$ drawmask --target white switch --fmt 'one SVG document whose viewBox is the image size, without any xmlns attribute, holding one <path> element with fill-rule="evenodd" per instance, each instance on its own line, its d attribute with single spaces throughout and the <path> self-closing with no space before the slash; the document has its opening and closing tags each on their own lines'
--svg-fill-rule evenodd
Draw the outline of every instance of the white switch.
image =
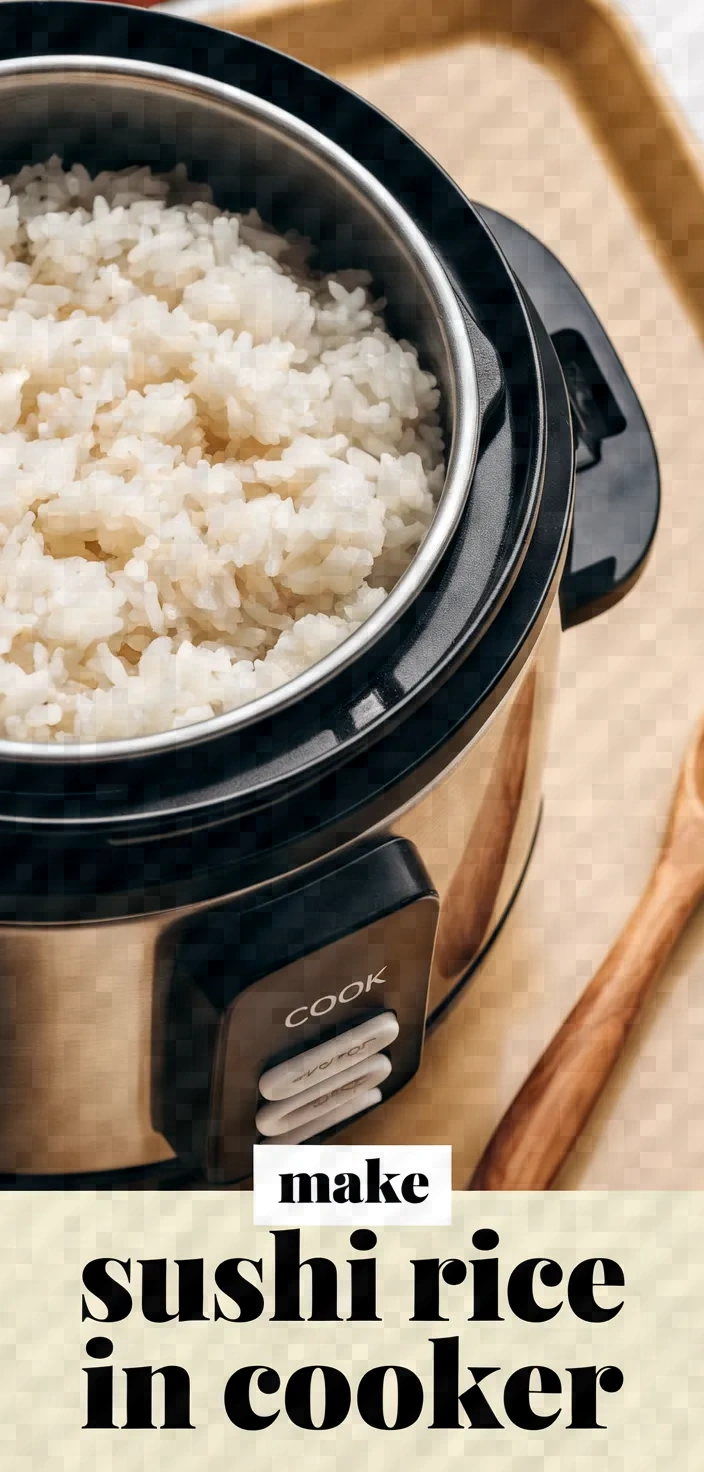
<svg viewBox="0 0 704 1472">
<path fill-rule="evenodd" d="M 266 1136 L 275 1136 L 315 1118 L 320 1112 L 326 1112 L 336 1107 L 361 1088 L 370 1089 L 376 1087 L 386 1079 L 391 1071 L 391 1062 L 385 1054 L 377 1054 L 337 1074 L 330 1080 L 326 1079 L 299 1094 L 279 1102 L 265 1104 L 259 1110 L 256 1116 L 255 1124 L 260 1133 Z"/>
<path fill-rule="evenodd" d="M 342 1123 L 360 1113 L 379 1104 L 383 1098 L 379 1087 L 368 1090 L 364 1089 L 353 1095 L 343 1104 L 296 1128 L 291 1128 L 284 1133 L 266 1138 L 262 1143 L 281 1144 L 297 1144 L 302 1143 L 336 1125 Z"/>
<path fill-rule="evenodd" d="M 377 1016 L 289 1059 L 264 1072 L 259 1081 L 259 1090 L 264 1098 L 273 1101 L 289 1098 L 300 1093 L 380 1051 L 394 1041 L 398 1035 L 399 1026 L 395 1013 L 386 1011 Z"/>
</svg>

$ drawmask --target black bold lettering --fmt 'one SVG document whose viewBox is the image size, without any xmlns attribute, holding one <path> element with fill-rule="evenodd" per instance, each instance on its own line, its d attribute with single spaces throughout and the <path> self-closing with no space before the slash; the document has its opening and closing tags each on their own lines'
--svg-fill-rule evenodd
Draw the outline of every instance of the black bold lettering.
<svg viewBox="0 0 704 1472">
<path fill-rule="evenodd" d="M 543 1366 L 526 1366 L 509 1375 L 504 1391 L 504 1407 L 509 1420 L 515 1425 L 525 1430 L 540 1430 L 552 1425 L 560 1413 L 560 1408 L 551 1415 L 542 1415 L 533 1409 L 530 1397 L 535 1394 L 559 1394 L 562 1388 L 560 1379 L 554 1370 Z M 538 1385 L 531 1387 L 531 1382 L 536 1375 L 538 1379 Z"/>
<path fill-rule="evenodd" d="M 519 1263 L 510 1275 L 507 1287 L 507 1296 L 509 1305 L 514 1315 L 526 1322 L 535 1323 L 545 1322 L 555 1317 L 562 1306 L 562 1299 L 558 1304 L 551 1307 L 541 1306 L 536 1300 L 534 1291 L 536 1271 L 539 1269 L 538 1277 L 545 1286 L 556 1287 L 562 1282 L 563 1272 L 558 1263 L 552 1260 L 535 1258 Z"/>
<path fill-rule="evenodd" d="M 348 1203 L 359 1204 L 362 1200 L 360 1181 L 358 1176 L 353 1173 L 343 1173 L 335 1176 L 334 1180 L 333 1201 L 339 1204 Z"/>
<path fill-rule="evenodd" d="M 447 1285 L 457 1286 L 463 1283 L 467 1276 L 467 1266 L 462 1260 L 452 1258 L 441 1261 L 437 1259 L 411 1260 L 414 1271 L 414 1311 L 410 1321 L 431 1322 L 447 1321 L 447 1316 L 440 1314 L 440 1276 Z"/>
<path fill-rule="evenodd" d="M 418 1377 L 405 1367 L 392 1365 L 372 1368 L 360 1380 L 357 1395 L 357 1404 L 360 1415 L 367 1425 L 379 1430 L 394 1430 L 405 1429 L 417 1422 L 422 1411 L 424 1397 L 422 1384 Z M 393 1374 L 396 1382 L 396 1412 L 393 1422 L 387 1422 L 384 1413 L 384 1388 L 387 1374 Z"/>
<path fill-rule="evenodd" d="M 380 1158 L 368 1158 L 365 1163 L 367 1168 L 366 1193 L 366 1202 L 376 1204 L 382 1202 L 399 1204 L 399 1198 L 391 1182 L 398 1177 L 398 1172 L 385 1173 L 383 1183 L 381 1179 Z"/>
<path fill-rule="evenodd" d="M 289 1379 L 285 1394 L 285 1405 L 289 1419 L 303 1430 L 325 1430 L 337 1428 L 346 1419 L 351 1403 L 351 1391 L 345 1376 L 338 1368 L 327 1366 L 308 1366 L 295 1371 Z M 313 1421 L 311 1401 L 313 1377 L 317 1372 L 323 1376 L 324 1392 L 323 1416 L 319 1426 Z"/>
<path fill-rule="evenodd" d="M 623 1307 L 623 1300 L 611 1308 L 603 1308 L 595 1301 L 594 1292 L 596 1287 L 622 1287 L 626 1284 L 623 1271 L 618 1263 L 608 1258 L 595 1258 L 579 1263 L 572 1271 L 568 1285 L 568 1300 L 574 1314 L 585 1322 L 600 1323 L 613 1319 Z M 595 1273 L 598 1266 L 603 1270 L 602 1283 L 595 1282 Z"/>
<path fill-rule="evenodd" d="M 314 1202 L 327 1204 L 330 1200 L 328 1176 L 322 1172 L 312 1176 L 305 1173 L 295 1174 L 284 1174 L 280 1175 L 281 1187 L 280 1202 L 286 1204 L 302 1203 L 307 1204 Z M 313 1185 L 315 1181 L 315 1196 L 313 1192 Z M 298 1189 L 297 1194 L 295 1187 L 297 1182 Z"/>
<path fill-rule="evenodd" d="M 426 1175 L 418 1173 L 414 1173 L 404 1178 L 401 1187 L 401 1194 L 404 1200 L 411 1204 L 419 1204 L 427 1199 L 429 1182 Z"/>
<path fill-rule="evenodd" d="M 275 1310 L 271 1321 L 282 1322 L 303 1322 L 300 1307 L 300 1268 L 307 1267 L 311 1269 L 312 1288 L 310 1321 L 326 1322 L 341 1321 L 337 1312 L 337 1271 L 334 1263 L 324 1258 L 315 1258 L 300 1262 L 300 1231 L 296 1229 L 271 1232 L 275 1239 L 275 1263 L 274 1284 Z"/>
<path fill-rule="evenodd" d="M 253 1377 L 257 1376 L 257 1388 L 262 1394 L 269 1395 L 275 1394 L 280 1387 L 280 1377 L 271 1367 L 257 1366 L 246 1366 L 236 1371 L 229 1379 L 225 1387 L 224 1402 L 226 1413 L 231 1423 L 244 1430 L 257 1431 L 265 1429 L 275 1421 L 279 1414 L 278 1410 L 267 1416 L 259 1416 L 251 1406 L 251 1384 Z"/>
<path fill-rule="evenodd" d="M 219 1263 L 214 1274 L 216 1286 L 227 1297 L 237 1304 L 239 1311 L 237 1315 L 229 1316 L 222 1308 L 216 1294 L 214 1315 L 215 1321 L 224 1320 L 231 1322 L 251 1322 L 260 1317 L 264 1309 L 264 1297 L 260 1289 L 246 1279 L 241 1272 L 241 1265 L 246 1264 L 254 1269 L 258 1274 L 260 1281 L 263 1281 L 262 1260 L 255 1260 L 232 1258 Z"/>
<path fill-rule="evenodd" d="M 165 1323 L 176 1319 L 183 1322 L 204 1321 L 207 1317 L 203 1310 L 203 1259 L 175 1260 L 178 1271 L 178 1305 L 175 1312 L 168 1312 L 167 1296 L 168 1263 L 166 1259 L 139 1260 L 142 1268 L 142 1315 L 150 1323 Z"/>
<path fill-rule="evenodd" d="M 154 1376 L 159 1375 L 163 1376 L 164 1394 L 164 1417 L 161 1429 L 194 1429 L 190 1419 L 190 1380 L 188 1372 L 181 1366 L 170 1365 L 155 1370 L 148 1366 L 128 1367 L 124 1372 L 127 1384 L 126 1395 L 127 1418 L 122 1429 L 154 1429 L 152 1397 Z"/>
<path fill-rule="evenodd" d="M 585 1366 L 567 1370 L 572 1379 L 571 1418 L 566 1429 L 606 1429 L 605 1424 L 597 1420 L 597 1394 L 599 1387 L 607 1394 L 617 1393 L 623 1386 L 624 1378 L 620 1368 L 613 1366 L 600 1367 L 592 1366 Z"/>
<path fill-rule="evenodd" d="M 351 1311 L 348 1317 L 349 1322 L 382 1322 L 376 1311 L 376 1260 L 353 1259 L 348 1261 L 350 1268 L 350 1291 Z M 358 1251 L 370 1251 L 377 1245 L 377 1237 L 373 1231 L 366 1229 L 358 1229 L 351 1234 L 350 1245 Z"/>
<path fill-rule="evenodd" d="M 113 1420 L 113 1366 L 92 1366 L 83 1370 L 87 1380 L 86 1391 L 86 1420 L 83 1429 L 117 1429 Z M 97 1359 L 107 1358 L 113 1351 L 113 1344 L 108 1338 L 94 1337 L 86 1344 L 86 1353 L 91 1357 Z"/>
<path fill-rule="evenodd" d="M 459 1338 L 433 1339 L 433 1380 L 434 1418 L 429 1429 L 461 1429 L 462 1424 L 458 1416 L 458 1403 L 467 1415 L 469 1427 L 476 1429 L 502 1429 L 502 1423 L 498 1420 L 480 1388 L 481 1382 L 492 1374 L 497 1373 L 498 1367 L 468 1367 L 476 1383 L 463 1393 L 459 1394 Z"/>
<path fill-rule="evenodd" d="M 503 1317 L 499 1312 L 499 1289 L 498 1258 L 472 1259 L 470 1264 L 473 1272 L 473 1313 L 469 1318 L 469 1322 L 501 1322 Z M 487 1252 L 492 1251 L 499 1245 L 499 1235 L 492 1229 L 479 1229 L 472 1235 L 472 1244 L 478 1251 Z"/>
<path fill-rule="evenodd" d="M 110 1258 L 103 1258 L 90 1261 L 84 1268 L 82 1276 L 83 1285 L 90 1293 L 101 1301 L 107 1312 L 103 1315 L 96 1315 L 91 1312 L 84 1296 L 82 1300 L 82 1321 L 91 1320 L 97 1322 L 120 1322 L 128 1317 L 132 1309 L 132 1299 L 130 1291 L 110 1276 L 107 1270 L 108 1265 L 113 1263 L 122 1270 L 129 1282 L 131 1266 L 131 1260 L 122 1261 Z"/>
</svg>

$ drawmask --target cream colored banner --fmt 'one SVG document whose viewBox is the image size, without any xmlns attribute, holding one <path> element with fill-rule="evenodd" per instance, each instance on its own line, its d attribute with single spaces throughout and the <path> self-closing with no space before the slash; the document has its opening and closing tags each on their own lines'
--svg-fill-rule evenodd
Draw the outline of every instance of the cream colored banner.
<svg viewBox="0 0 704 1472">
<path fill-rule="evenodd" d="M 305 1229 L 301 1234 L 301 1258 L 324 1257 L 319 1297 L 329 1305 L 337 1271 L 337 1322 L 311 1322 L 310 1268 L 301 1273 L 301 1321 L 271 1321 L 275 1312 L 290 1312 L 298 1275 L 287 1268 L 277 1232 L 253 1227 L 250 1194 L 6 1194 L 2 1203 L 0 1450 L 3 1467 L 34 1472 L 156 1469 L 309 1467 L 342 1469 L 441 1466 L 469 1459 L 477 1467 L 524 1472 L 605 1469 L 621 1472 L 700 1471 L 704 1463 L 704 1194 L 582 1194 L 454 1196 L 452 1228 L 380 1228 L 350 1242 L 351 1228 Z M 305 1429 L 294 1422 L 306 1400 L 304 1370 L 315 1365 L 330 1367 L 331 1415 L 341 1416 L 348 1385 L 351 1407 L 336 1429 Z M 107 1268 L 113 1280 L 112 1323 L 81 1321 L 85 1264 L 109 1258 L 130 1266 Z M 164 1376 L 153 1377 L 153 1429 L 125 1428 L 127 1387 L 132 1375 L 132 1418 L 144 1413 L 145 1368 L 180 1367 L 171 1384 L 171 1418 L 190 1417 L 194 1429 L 164 1429 Z M 227 1417 L 226 1385 L 237 1416 L 249 1399 L 233 1376 L 249 1365 L 271 1370 L 251 1393 L 252 1415 L 276 1418 L 260 1430 L 242 1430 Z M 406 1429 L 377 1429 L 365 1423 L 356 1399 L 361 1380 L 367 1416 L 397 1419 L 396 1372 L 387 1372 L 384 1395 L 370 1369 L 401 1366 Z M 178 1260 L 189 1261 L 182 1273 L 182 1312 L 208 1317 L 149 1322 L 142 1312 L 142 1283 L 151 1285 L 146 1307 L 153 1317 L 178 1311 Z M 350 1322 L 352 1272 L 358 1310 L 368 1311 L 373 1260 L 376 1264 L 376 1322 Z M 112 1400 L 115 1429 L 86 1429 L 89 1384 L 98 1416 Z M 322 1370 L 310 1379 L 310 1415 L 317 1425 L 324 1415 Z M 573 1427 L 575 1384 L 581 1387 L 576 1419 L 588 1420 L 591 1401 L 605 1430 Z M 500 1426 L 471 1427 L 460 1399 L 476 1384 L 481 1395 L 466 1402 L 474 1419 L 499 1421 Z M 258 1317 L 234 1323 L 246 1278 L 253 1289 L 245 1303 Z M 551 1425 L 528 1430 L 513 1422 L 558 1413 Z M 97 1316 L 107 1312 L 101 1293 L 85 1293 L 86 1307 Z M 234 1258 L 261 1261 L 261 1268 L 220 1269 Z M 602 1322 L 586 1322 L 592 1301 L 603 1314 L 624 1306 Z M 432 1260 L 458 1259 L 442 1282 Z M 617 1269 L 588 1266 L 596 1257 L 617 1264 L 626 1283 L 619 1288 Z M 520 1316 L 558 1307 L 552 1318 L 533 1323 Z M 161 1302 L 159 1260 L 165 1260 L 167 1302 Z M 530 1259 L 552 1260 L 552 1267 L 526 1265 Z M 200 1307 L 200 1258 L 203 1262 L 203 1303 Z M 459 1370 L 453 1398 L 453 1355 Z M 274 1266 L 279 1253 L 278 1303 Z"/>
</svg>

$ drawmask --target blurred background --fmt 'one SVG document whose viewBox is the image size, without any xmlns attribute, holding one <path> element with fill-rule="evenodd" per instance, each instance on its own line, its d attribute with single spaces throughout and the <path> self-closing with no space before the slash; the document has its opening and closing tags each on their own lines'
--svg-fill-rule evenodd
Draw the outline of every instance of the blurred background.
<svg viewBox="0 0 704 1472">
<path fill-rule="evenodd" d="M 704 143 L 704 0 L 606 0 L 614 10 L 621 10 L 635 28 L 667 82 L 700 143 Z M 239 9 L 267 9 L 268 4 L 279 6 L 287 0 L 130 0 L 135 3 L 174 14 L 202 19 L 226 9 L 234 15 Z M 545 0 L 545 6 L 560 7 L 560 0 Z"/>
<path fill-rule="evenodd" d="M 699 142 L 704 144 L 704 5 L 701 0 L 605 0 L 606 4 L 625 15 L 634 27 L 680 106 Z M 224 9 L 234 15 L 238 9 L 264 9 L 285 4 L 287 0 L 132 0 L 135 4 L 152 6 L 170 13 L 206 19 L 208 14 L 222 14 Z M 559 8 L 561 0 L 544 0 L 546 8 Z"/>
<path fill-rule="evenodd" d="M 626 12 L 642 36 L 687 116 L 700 142 L 704 142 L 704 7 L 699 0 L 615 0 L 615 6 Z"/>
</svg>

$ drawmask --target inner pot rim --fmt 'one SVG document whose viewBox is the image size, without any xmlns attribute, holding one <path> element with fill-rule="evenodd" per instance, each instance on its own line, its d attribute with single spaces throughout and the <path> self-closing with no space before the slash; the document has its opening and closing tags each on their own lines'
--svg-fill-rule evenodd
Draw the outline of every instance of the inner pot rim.
<svg viewBox="0 0 704 1472">
<path fill-rule="evenodd" d="M 234 116 L 244 113 L 272 136 L 283 136 L 288 144 L 310 156 L 329 173 L 337 173 L 371 207 L 397 246 L 407 254 L 433 304 L 447 360 L 450 391 L 447 409 L 452 431 L 445 481 L 433 521 L 418 551 L 379 609 L 333 651 L 282 686 L 239 707 L 202 722 L 144 736 L 97 742 L 35 743 L 0 739 L 0 759 L 21 763 L 74 764 L 78 762 L 122 760 L 198 745 L 212 738 L 241 730 L 292 705 L 347 669 L 386 634 L 411 605 L 445 554 L 463 513 L 471 487 L 479 443 L 479 397 L 475 361 L 463 314 L 451 282 L 423 233 L 385 187 L 338 144 L 278 106 L 241 88 L 158 63 L 67 54 L 58 56 L 23 57 L 0 62 L 0 96 L 5 81 L 25 76 L 34 84 L 66 85 L 66 73 L 78 75 L 81 82 L 149 83 L 163 91 L 203 99 Z"/>
</svg>

